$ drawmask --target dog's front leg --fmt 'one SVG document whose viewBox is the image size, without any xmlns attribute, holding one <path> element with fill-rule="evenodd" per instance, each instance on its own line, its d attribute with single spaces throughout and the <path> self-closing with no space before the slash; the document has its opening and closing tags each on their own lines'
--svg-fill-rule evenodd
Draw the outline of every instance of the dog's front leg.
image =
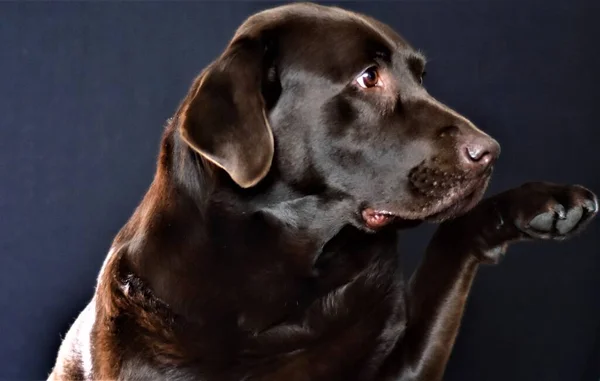
<svg viewBox="0 0 600 381">
<path fill-rule="evenodd" d="M 411 279 L 407 292 L 408 320 L 404 336 L 400 339 L 381 369 L 381 380 L 406 380 L 433 381 L 441 379 L 455 339 L 471 285 L 480 263 L 496 263 L 504 253 L 509 243 L 529 239 L 550 239 L 561 240 L 581 231 L 598 211 L 597 197 L 587 189 L 577 186 L 564 186 L 545 183 L 529 183 L 483 201 L 469 213 L 458 218 L 441 224 L 430 243 L 423 261 Z"/>
</svg>

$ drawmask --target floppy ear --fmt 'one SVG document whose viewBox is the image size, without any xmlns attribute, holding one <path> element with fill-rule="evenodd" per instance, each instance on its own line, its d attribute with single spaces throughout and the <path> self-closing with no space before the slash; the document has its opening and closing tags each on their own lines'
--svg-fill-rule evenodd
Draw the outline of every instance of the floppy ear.
<svg viewBox="0 0 600 381">
<path fill-rule="evenodd" d="M 274 151 L 273 136 L 265 114 L 265 102 L 261 94 L 265 49 L 262 43 L 256 39 L 245 37 L 238 37 L 233 40 L 219 59 L 214 62 L 201 74 L 184 103 L 180 116 L 180 132 L 184 141 L 202 156 L 227 172 L 232 179 L 241 187 L 246 188 L 254 186 L 266 175 L 270 168 Z"/>
</svg>

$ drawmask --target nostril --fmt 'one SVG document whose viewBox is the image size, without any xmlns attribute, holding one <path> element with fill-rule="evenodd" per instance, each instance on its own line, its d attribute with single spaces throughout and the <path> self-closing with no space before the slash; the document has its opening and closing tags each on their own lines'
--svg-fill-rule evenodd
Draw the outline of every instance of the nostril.
<svg viewBox="0 0 600 381">
<path fill-rule="evenodd" d="M 475 165 L 478 167 L 487 167 L 492 164 L 499 155 L 500 151 L 500 145 L 494 140 L 490 138 L 488 139 L 476 139 L 462 146 L 462 155 L 466 165 Z"/>
<path fill-rule="evenodd" d="M 472 132 L 469 134 L 464 134 L 458 139 L 455 151 L 461 164 L 466 168 L 471 169 L 484 169 L 490 167 L 498 157 L 500 153 L 500 146 L 497 141 L 484 133 L 478 132 Z"/>
<path fill-rule="evenodd" d="M 469 145 L 466 149 L 467 156 L 474 162 L 479 162 L 489 156 L 491 160 L 491 155 L 489 151 L 484 147 L 480 145 Z"/>
</svg>

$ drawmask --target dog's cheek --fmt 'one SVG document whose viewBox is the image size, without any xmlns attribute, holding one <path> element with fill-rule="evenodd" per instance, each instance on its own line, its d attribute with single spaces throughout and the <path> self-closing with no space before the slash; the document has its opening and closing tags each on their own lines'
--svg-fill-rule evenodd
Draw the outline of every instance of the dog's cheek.
<svg viewBox="0 0 600 381">
<path fill-rule="evenodd" d="M 343 137 L 348 131 L 349 127 L 357 118 L 357 111 L 349 99 L 341 95 L 338 95 L 322 106 L 321 111 L 323 114 L 324 124 L 326 127 L 331 138 Z"/>
</svg>

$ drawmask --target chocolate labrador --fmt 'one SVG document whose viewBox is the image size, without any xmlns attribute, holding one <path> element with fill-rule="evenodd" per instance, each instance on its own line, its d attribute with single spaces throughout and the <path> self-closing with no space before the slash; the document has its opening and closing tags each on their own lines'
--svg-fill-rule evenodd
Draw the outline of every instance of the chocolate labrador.
<svg viewBox="0 0 600 381">
<path fill-rule="evenodd" d="M 440 380 L 452 349 L 471 284 L 480 263 L 496 263 L 510 243 L 534 239 L 562 240 L 582 230 L 598 210 L 596 195 L 582 187 L 532 182 L 480 202 L 500 151 L 499 144 L 464 117 L 431 97 L 422 85 L 425 58 L 389 27 L 372 18 L 337 8 L 298 3 L 261 12 L 245 20 L 222 55 L 198 76 L 164 132 L 155 178 L 140 206 L 116 237 L 99 276 L 95 296 L 66 334 L 50 379 L 189 380 Z M 426 220 L 441 223 L 411 281 L 404 282 L 397 252 L 398 230 L 413 227 Z"/>
</svg>

